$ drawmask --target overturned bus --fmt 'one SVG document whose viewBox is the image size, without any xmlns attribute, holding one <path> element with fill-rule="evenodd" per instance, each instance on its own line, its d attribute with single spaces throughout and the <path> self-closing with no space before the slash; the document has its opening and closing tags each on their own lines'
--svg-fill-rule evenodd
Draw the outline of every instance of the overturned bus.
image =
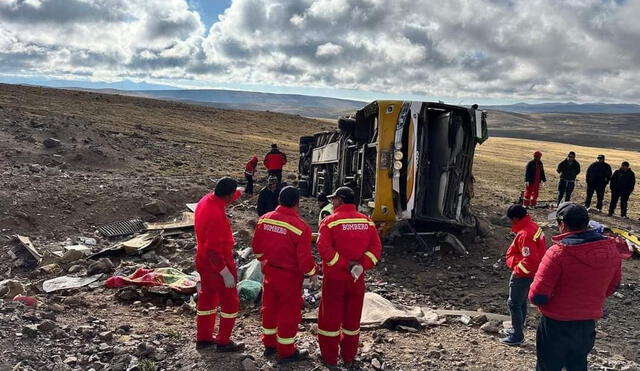
<svg viewBox="0 0 640 371">
<path fill-rule="evenodd" d="M 472 167 L 476 143 L 482 143 L 487 137 L 486 112 L 478 110 L 476 104 L 471 108 L 428 102 L 374 101 L 358 111 L 354 117 L 338 119 L 338 129 L 300 138 L 299 182 L 298 186 L 302 195 L 316 196 L 320 193 L 330 194 L 338 187 L 346 185 L 354 189 L 359 210 L 371 216 L 383 236 L 405 224 L 414 234 L 445 229 L 461 229 L 475 226 L 476 220 L 470 209 L 470 201 L 473 195 L 473 182 Z"/>
</svg>

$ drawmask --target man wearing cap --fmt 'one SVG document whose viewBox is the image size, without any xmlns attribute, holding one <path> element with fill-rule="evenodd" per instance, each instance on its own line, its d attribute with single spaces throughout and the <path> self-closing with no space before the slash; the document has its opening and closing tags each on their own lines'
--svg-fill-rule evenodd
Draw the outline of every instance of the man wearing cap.
<svg viewBox="0 0 640 371">
<path fill-rule="evenodd" d="M 234 241 L 230 224 L 225 212 L 226 206 L 240 197 L 243 191 L 232 178 L 224 177 L 217 182 L 214 193 L 205 195 L 198 203 L 196 208 L 194 225 L 197 243 L 195 265 L 200 277 L 201 286 L 198 297 L 196 325 L 197 329 L 196 340 L 197 349 L 217 345 L 217 351 L 223 352 L 242 351 L 245 344 L 232 342 L 230 338 L 238 313 L 239 301 L 236 287 L 237 275 L 236 265 L 233 256 Z M 213 337 L 216 312 L 219 305 L 221 306 L 218 333 L 214 341 Z"/>
<path fill-rule="evenodd" d="M 588 228 L 589 214 L 584 206 L 573 203 L 563 203 L 558 209 L 554 216 L 561 234 L 552 238 L 554 243 L 543 257 L 530 289 L 529 298 L 532 303 L 537 306 L 542 315 L 537 330 L 537 370 L 561 370 L 564 366 L 569 370 L 587 370 L 587 356 L 594 346 L 596 334 L 596 321 L 603 316 L 603 305 L 607 297 L 613 294 L 621 281 L 621 260 L 615 239 L 606 237 Z"/>
<path fill-rule="evenodd" d="M 381 253 L 381 242 L 374 223 L 365 215 L 357 212 L 355 194 L 350 187 L 340 187 L 329 197 L 335 210 L 320 223 L 317 246 L 323 263 L 323 274 L 322 291 L 318 319 L 318 335 L 321 354 L 324 361 L 328 366 L 336 366 L 340 357 L 347 367 L 352 363 L 356 355 L 359 343 L 360 321 L 365 290 L 364 272 L 372 268 L 378 263 Z"/>
<path fill-rule="evenodd" d="M 568 154 L 566 159 L 559 163 L 557 169 L 557 173 L 560 174 L 560 179 L 558 187 L 558 198 L 557 202 L 559 206 L 563 199 L 566 202 L 570 201 L 572 193 L 575 187 L 576 178 L 580 171 L 580 164 L 575 160 L 576 156 L 575 152 L 571 151 Z"/>
<path fill-rule="evenodd" d="M 287 162 L 287 158 L 285 154 L 279 150 L 277 144 L 272 144 L 271 149 L 266 155 L 264 159 L 264 166 L 267 168 L 269 176 L 276 176 L 278 183 L 282 183 L 282 170 L 284 166 Z"/>
<path fill-rule="evenodd" d="M 304 276 L 315 277 L 317 269 L 311 250 L 311 228 L 298 216 L 299 193 L 296 188 L 289 186 L 282 189 L 279 195 L 279 205 L 274 211 L 267 213 L 260 218 L 257 224 L 252 244 L 253 251 L 257 259 L 262 263 L 264 278 L 264 286 L 262 300 L 262 323 L 263 329 L 262 340 L 265 347 L 265 356 L 276 354 L 280 363 L 302 359 L 308 357 L 308 350 L 296 348 L 295 338 L 301 318 L 302 297 L 301 295 Z"/>
<path fill-rule="evenodd" d="M 327 196 L 323 193 L 318 193 L 317 198 L 318 206 L 320 210 L 318 221 L 318 225 L 320 225 L 321 221 L 328 216 L 333 212 L 333 207 L 332 203 L 330 203 Z"/>
<path fill-rule="evenodd" d="M 247 163 L 245 166 L 245 177 L 247 181 L 247 186 L 245 190 L 245 193 L 251 195 L 253 194 L 253 178 L 258 162 L 258 158 L 254 155 Z"/>
<path fill-rule="evenodd" d="M 620 169 L 615 171 L 611 179 L 610 189 L 612 193 L 608 216 L 613 216 L 619 199 L 620 201 L 621 217 L 627 218 L 627 210 L 629 198 L 635 187 L 636 180 L 634 172 L 630 168 L 629 162 L 623 161 L 621 165 Z"/>
<path fill-rule="evenodd" d="M 268 179 L 268 185 L 259 192 L 257 202 L 257 212 L 259 216 L 261 216 L 271 211 L 275 210 L 278 204 L 279 182 L 275 176 L 270 176 Z"/>
<path fill-rule="evenodd" d="M 543 231 L 532 219 L 522 205 L 514 204 L 507 209 L 507 216 L 511 223 L 513 232 L 517 234 L 506 252 L 506 265 L 512 272 L 509 285 L 509 297 L 507 303 L 510 311 L 512 328 L 505 331 L 508 336 L 500 340 L 504 344 L 512 346 L 521 345 L 524 341 L 524 326 L 526 322 L 527 309 L 528 305 L 527 299 L 530 286 L 539 264 L 546 251 L 546 243 Z"/>
<path fill-rule="evenodd" d="M 525 207 L 535 207 L 537 203 L 537 200 L 539 193 L 540 184 L 546 182 L 546 178 L 543 164 L 541 160 L 542 154 L 540 151 L 536 151 L 533 155 L 533 159 L 527 163 L 525 171 L 525 190 L 523 203 Z"/>
<path fill-rule="evenodd" d="M 592 163 L 588 168 L 586 173 L 587 193 L 585 203 L 585 207 L 589 209 L 595 191 L 597 199 L 596 208 L 600 213 L 602 211 L 604 195 L 606 187 L 610 180 L 612 175 L 612 170 L 610 165 L 605 162 L 605 156 L 601 154 L 597 156 L 597 161 Z"/>
</svg>

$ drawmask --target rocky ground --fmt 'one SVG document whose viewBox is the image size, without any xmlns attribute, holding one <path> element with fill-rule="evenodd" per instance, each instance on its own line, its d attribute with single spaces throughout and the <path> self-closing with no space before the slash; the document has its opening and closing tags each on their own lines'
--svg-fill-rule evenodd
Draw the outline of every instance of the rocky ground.
<svg viewBox="0 0 640 371">
<path fill-rule="evenodd" d="M 101 283 L 112 274 L 130 274 L 139 266 L 150 268 L 170 266 L 192 273 L 195 244 L 191 230 L 165 237 L 159 246 L 141 256 L 116 255 L 96 262 L 85 257 L 54 258 L 38 266 L 23 248 L 9 241 L 14 234 L 28 236 L 39 251 L 54 250 L 82 242 L 95 252 L 115 244 L 95 231 L 101 224 L 138 217 L 148 221 L 172 220 L 211 188 L 211 180 L 227 173 L 240 178 L 243 164 L 254 153 L 262 153 L 272 140 L 280 143 L 292 160 L 286 171 L 294 181 L 296 137 L 326 128 L 328 124 L 293 116 L 264 113 L 219 110 L 143 99 L 58 90 L 0 85 L 0 173 L 0 298 L 0 370 L 168 370 L 279 369 L 275 363 L 261 355 L 259 306 L 244 303 L 234 337 L 248 346 L 243 354 L 223 355 L 194 349 L 194 313 L 190 297 L 156 289 L 106 289 Z M 363 330 L 357 369 L 431 370 L 530 370 L 535 364 L 535 309 L 531 308 L 526 345 L 517 349 L 500 346 L 497 334 L 480 329 L 483 312 L 506 314 L 508 272 L 500 259 L 512 237 L 500 217 L 513 198 L 514 181 L 506 175 L 511 169 L 490 154 L 504 147 L 489 141 L 479 152 L 476 168 L 477 188 L 473 208 L 489 229 L 487 237 L 460 236 L 471 254 L 461 257 L 446 250 L 428 257 L 411 240 L 385 244 L 382 262 L 368 278 L 368 289 L 398 304 L 438 309 L 462 309 L 480 312 L 472 320 L 450 315 L 442 324 L 418 328 Z M 640 333 L 640 315 L 636 309 L 640 294 L 639 259 L 624 262 L 623 286 L 606 304 L 608 316 L 598 323 L 598 341 L 590 358 L 592 370 L 637 370 Z M 229 211 L 240 252 L 248 246 L 255 221 L 254 199 L 245 197 Z M 42 288 L 43 281 L 66 274 L 81 277 L 104 274 L 95 285 L 45 294 Z M 312 359 L 281 368 L 285 370 L 323 370 L 315 355 L 317 348 L 314 323 L 302 323 L 297 342 L 311 350 Z M 313 225 L 317 214 L 312 200 L 304 200 L 300 213 Z M 557 232 L 546 221 L 547 209 L 537 209 L 533 212 L 549 237 Z M 608 224 L 640 229 L 638 221 L 595 217 Z M 16 293 L 37 299 L 36 307 L 10 300 Z M 529 144 L 513 141 L 525 153 Z"/>
</svg>

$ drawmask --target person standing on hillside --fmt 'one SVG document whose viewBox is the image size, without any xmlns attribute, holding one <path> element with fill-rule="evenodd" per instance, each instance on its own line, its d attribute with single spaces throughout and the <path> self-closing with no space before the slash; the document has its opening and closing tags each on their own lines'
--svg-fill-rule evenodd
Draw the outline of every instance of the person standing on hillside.
<svg viewBox="0 0 640 371">
<path fill-rule="evenodd" d="M 263 329 L 262 340 L 265 347 L 264 356 L 277 354 L 279 363 L 299 360 L 308 357 L 308 350 L 295 347 L 295 338 L 301 318 L 303 280 L 305 276 L 312 277 L 312 280 L 317 282 L 317 268 L 312 254 L 311 243 L 311 228 L 298 214 L 300 194 L 296 188 L 289 186 L 281 190 L 279 196 L 279 205 L 276 210 L 263 215 L 258 221 L 252 243 L 252 248 L 256 257 L 261 263 L 264 276 L 264 286 L 262 300 L 262 325 Z"/>
<path fill-rule="evenodd" d="M 327 197 L 332 201 L 334 212 L 323 220 L 320 225 L 317 246 L 323 265 L 323 277 L 321 299 L 318 317 L 318 337 L 321 355 L 324 362 L 330 367 L 336 366 L 340 357 L 348 369 L 357 354 L 359 344 L 360 322 L 365 291 L 365 271 L 374 268 L 380 259 L 382 247 L 377 229 L 371 219 L 356 210 L 356 200 L 354 192 L 351 188 L 344 186 L 338 188 L 333 194 Z"/>
<path fill-rule="evenodd" d="M 606 187 L 610 180 L 612 175 L 612 170 L 610 165 L 605 162 L 605 156 L 601 154 L 597 156 L 597 161 L 592 163 L 588 168 L 586 173 L 587 193 L 585 203 L 585 207 L 589 210 L 594 192 L 595 191 L 597 199 L 596 208 L 600 213 L 602 211 L 604 195 Z"/>
<path fill-rule="evenodd" d="M 627 219 L 627 210 L 629 198 L 635 187 L 636 180 L 634 172 L 630 168 L 629 162 L 623 161 L 619 169 L 614 172 L 611 178 L 610 187 L 612 193 L 608 216 L 613 216 L 619 199 L 620 201 L 621 216 Z"/>
<path fill-rule="evenodd" d="M 589 214 L 584 206 L 573 203 L 564 203 L 558 209 L 555 216 L 561 234 L 553 238 L 554 245 L 549 248 L 543 257 L 530 289 L 529 300 L 537 306 L 542 315 L 538 325 L 536 341 L 537 359 L 536 369 L 540 371 L 561 371 L 565 366 L 567 370 L 588 370 L 587 357 L 596 342 L 596 321 L 603 317 L 603 305 L 607 297 L 616 291 L 621 281 L 621 259 L 615 239 L 606 237 L 588 228 Z"/>
<path fill-rule="evenodd" d="M 259 216 L 261 216 L 276 209 L 278 205 L 278 200 L 279 190 L 280 186 L 275 176 L 270 176 L 268 179 L 268 185 L 259 192 L 257 202 L 257 212 Z"/>
<path fill-rule="evenodd" d="M 277 179 L 280 184 L 282 181 L 282 170 L 287 161 L 286 155 L 279 150 L 277 144 L 272 144 L 270 152 L 267 153 L 264 159 L 264 166 L 267 168 L 269 176 L 274 175 Z"/>
<path fill-rule="evenodd" d="M 535 207 L 537 203 L 537 200 L 541 183 L 546 182 L 546 178 L 543 164 L 541 160 L 542 154 L 540 151 L 536 151 L 533 156 L 533 159 L 527 163 L 525 171 L 525 187 L 523 204 L 526 208 L 531 207 Z"/>
<path fill-rule="evenodd" d="M 197 304 L 196 333 L 196 348 L 201 349 L 216 345 L 218 352 L 229 352 L 240 351 L 244 350 L 244 344 L 231 341 L 230 337 L 238 314 L 239 304 L 238 292 L 236 288 L 237 276 L 237 271 L 232 251 L 234 246 L 234 241 L 231 226 L 225 212 L 225 207 L 240 197 L 243 190 L 237 187 L 237 183 L 233 178 L 225 177 L 218 181 L 213 194 L 207 194 L 198 202 L 195 214 L 194 225 L 197 245 L 195 263 L 196 269 L 200 276 L 201 287 L 199 292 Z M 213 337 L 217 308 L 219 304 L 221 308 L 218 333 L 214 341 Z"/>
<path fill-rule="evenodd" d="M 251 195 L 253 194 L 253 177 L 255 173 L 256 167 L 257 169 L 258 160 L 257 156 L 254 155 L 251 160 L 249 160 L 245 166 L 245 177 L 247 181 L 247 186 L 245 190 L 245 193 Z"/>
<path fill-rule="evenodd" d="M 557 173 L 560 174 L 560 179 L 558 187 L 558 196 L 557 203 L 559 206 L 563 199 L 563 197 L 565 202 L 569 202 L 575 186 L 577 176 L 580 172 L 580 164 L 575 160 L 576 156 L 575 152 L 570 151 L 566 159 L 559 163 L 557 169 Z"/>
<path fill-rule="evenodd" d="M 507 336 L 500 341 L 504 344 L 514 346 L 522 344 L 524 340 L 524 327 L 526 320 L 528 303 L 527 301 L 529 289 L 540 262 L 546 251 L 546 243 L 543 231 L 532 219 L 522 205 L 515 204 L 509 207 L 506 214 L 512 225 L 512 231 L 517 234 L 506 253 L 506 266 L 512 270 L 509 286 L 509 297 L 507 302 L 511 316 L 512 328 L 505 331 Z"/>
</svg>

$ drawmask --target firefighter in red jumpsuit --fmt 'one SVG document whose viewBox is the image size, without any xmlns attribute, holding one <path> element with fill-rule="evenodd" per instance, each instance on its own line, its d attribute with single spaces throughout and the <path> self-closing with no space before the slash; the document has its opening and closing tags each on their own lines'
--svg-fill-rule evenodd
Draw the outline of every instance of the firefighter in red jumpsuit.
<svg viewBox="0 0 640 371">
<path fill-rule="evenodd" d="M 546 178 L 543 164 L 541 160 L 542 154 L 540 151 L 536 151 L 533 156 L 533 159 L 527 164 L 525 172 L 525 188 L 523 200 L 523 205 L 527 208 L 536 206 L 541 183 L 546 182 Z"/>
<path fill-rule="evenodd" d="M 273 211 L 265 214 L 258 220 L 252 244 L 253 252 L 262 265 L 264 277 L 264 287 L 262 299 L 262 323 L 263 329 L 262 340 L 265 347 L 265 356 L 277 354 L 279 363 L 299 360 L 308 357 L 308 350 L 296 348 L 295 338 L 301 318 L 303 280 L 305 276 L 316 276 L 317 268 L 311 252 L 311 228 L 298 216 L 299 193 L 296 188 L 290 186 L 282 189 L 279 195 L 279 206 Z"/>
<path fill-rule="evenodd" d="M 333 213 L 325 218 L 320 225 L 317 245 L 323 264 L 323 273 L 322 292 L 318 320 L 318 335 L 321 354 L 325 363 L 330 366 L 337 365 L 340 356 L 344 364 L 349 367 L 356 355 L 359 342 L 360 321 L 365 290 L 364 271 L 371 269 L 378 263 L 381 253 L 381 242 L 375 225 L 366 215 L 357 212 L 354 191 L 348 187 L 340 187 L 330 196 L 334 209 Z"/>
<path fill-rule="evenodd" d="M 242 190 L 232 178 L 224 177 L 217 182 L 214 192 L 206 195 L 198 202 L 195 214 L 195 229 L 197 248 L 195 264 L 201 280 L 201 287 L 198 295 L 196 324 L 197 330 L 197 348 L 203 348 L 216 345 L 219 352 L 240 351 L 244 349 L 244 344 L 231 341 L 230 337 L 238 314 L 239 300 L 236 287 L 237 275 L 236 267 L 232 252 L 234 241 L 230 224 L 225 212 L 226 206 L 241 196 Z M 213 335 L 217 306 L 221 307 L 218 333 L 214 341 Z"/>
</svg>

